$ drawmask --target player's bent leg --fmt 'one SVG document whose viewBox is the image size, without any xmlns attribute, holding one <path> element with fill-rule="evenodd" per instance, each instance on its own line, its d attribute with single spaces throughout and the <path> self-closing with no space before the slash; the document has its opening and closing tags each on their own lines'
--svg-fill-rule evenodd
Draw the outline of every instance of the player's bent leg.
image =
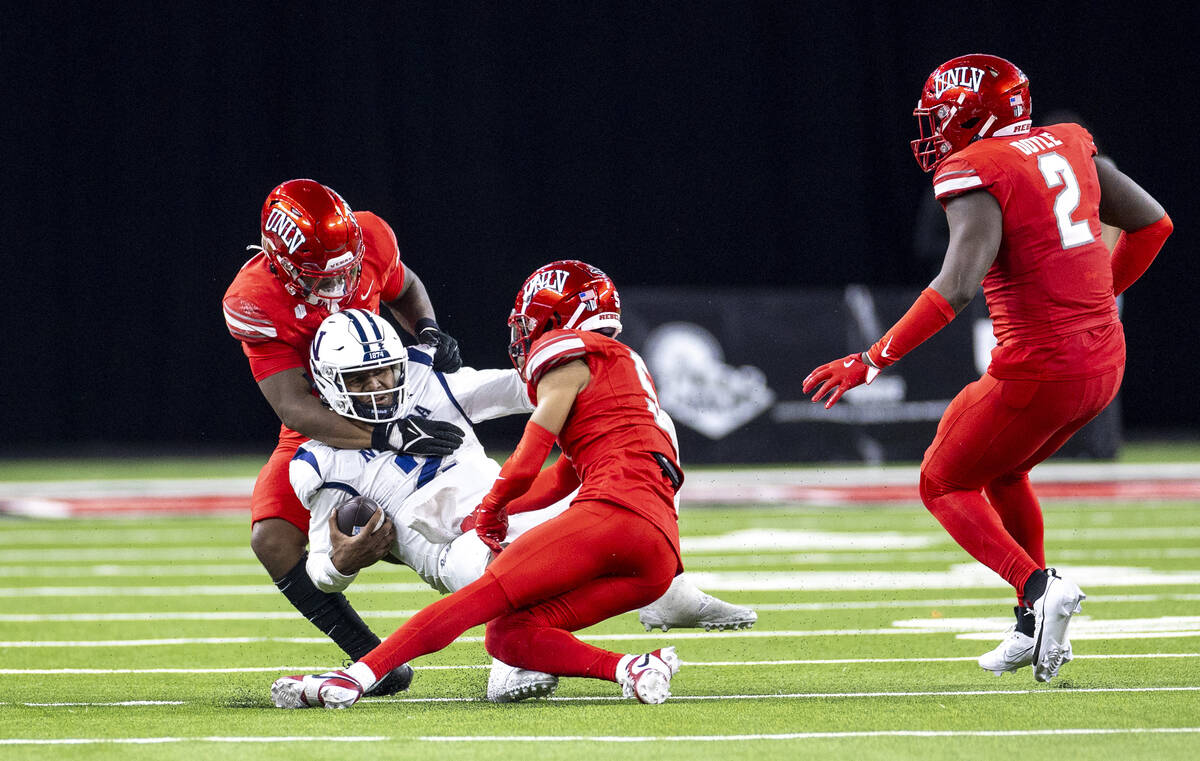
<svg viewBox="0 0 1200 761">
<path fill-rule="evenodd" d="M 927 509 L 965 551 L 981 563 L 995 572 L 1016 589 L 1039 567 L 1005 529 L 999 517 L 979 491 L 954 490 L 936 482 L 923 471 L 920 480 L 920 492 L 922 500 Z"/>
<path fill-rule="evenodd" d="M 1044 538 L 1044 523 L 1040 504 L 1033 490 L 1027 471 L 1001 475 L 985 485 L 984 491 L 990 504 L 999 516 L 1005 529 L 1039 567 L 1045 567 Z"/>
<path fill-rule="evenodd" d="M 702 592 L 685 573 L 676 577 L 665 594 L 650 604 L 638 610 L 639 621 L 647 631 L 658 628 L 665 632 L 672 628 L 701 628 L 707 631 L 750 629 L 757 620 L 757 613 L 749 608 L 732 604 Z"/>
<path fill-rule="evenodd" d="M 307 535 L 289 521 L 279 518 L 268 518 L 255 523 L 252 530 L 252 548 L 272 577 L 277 587 L 294 607 L 352 659 L 358 659 L 376 647 L 380 641 L 341 593 L 330 594 L 322 591 L 313 584 L 305 568 Z M 408 689 L 414 676 L 413 670 L 405 663 L 385 674 L 367 694 L 371 696 L 391 695 Z M 279 572 L 291 560 L 292 565 Z"/>
<path fill-rule="evenodd" d="M 669 694 L 670 677 L 678 670 L 678 660 L 671 649 L 667 655 L 624 656 L 582 642 L 570 633 L 660 597 L 669 586 L 678 565 L 665 537 L 652 525 L 632 513 L 599 507 L 594 515 L 599 520 L 586 532 L 589 538 L 588 550 L 612 561 L 609 574 L 594 578 L 550 599 L 494 619 L 488 623 L 485 645 L 492 656 L 527 669 L 554 674 L 604 679 L 622 684 L 627 696 L 635 696 L 644 702 L 662 702 Z M 518 600 L 537 597 L 519 578 L 511 578 L 500 568 L 501 577 L 506 580 L 510 598 Z M 578 550 L 571 550 L 567 542 L 565 554 L 555 561 L 569 573 Z M 643 664 L 631 674 L 630 664 Z"/>
</svg>

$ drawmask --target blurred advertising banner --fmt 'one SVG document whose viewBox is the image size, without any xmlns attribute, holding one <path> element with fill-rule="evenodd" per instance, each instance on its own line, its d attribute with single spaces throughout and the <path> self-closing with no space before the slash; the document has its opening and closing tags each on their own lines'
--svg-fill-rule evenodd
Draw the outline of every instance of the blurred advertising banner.
<svg viewBox="0 0 1200 761">
<path fill-rule="evenodd" d="M 759 289 L 622 288 L 622 339 L 642 355 L 655 379 L 661 406 L 674 418 L 684 463 L 833 461 L 877 463 L 920 460 L 936 429 L 937 422 L 954 394 L 985 371 L 994 342 L 981 295 L 947 327 L 881 375 L 874 383 L 851 390 L 830 410 L 811 402 L 801 391 L 803 378 L 817 365 L 866 348 L 912 305 L 920 290 L 850 286 L 844 289 L 763 290 Z M 1114 458 L 1120 445 L 1119 400 L 1066 444 L 1058 456 Z"/>
</svg>

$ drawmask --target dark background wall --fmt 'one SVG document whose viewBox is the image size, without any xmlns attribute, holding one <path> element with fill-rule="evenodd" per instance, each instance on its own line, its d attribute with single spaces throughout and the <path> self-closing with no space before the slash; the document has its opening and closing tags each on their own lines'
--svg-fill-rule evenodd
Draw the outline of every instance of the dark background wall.
<svg viewBox="0 0 1200 761">
<path fill-rule="evenodd" d="M 429 286 L 443 326 L 458 338 L 471 365 L 503 365 L 510 298 L 528 271 L 552 258 L 579 257 L 605 268 L 622 285 L 838 286 L 849 282 L 924 285 L 930 274 L 911 249 L 918 200 L 930 187 L 908 152 L 915 128 L 910 112 L 926 74 L 945 59 L 969 51 L 994 52 L 1017 62 L 1031 78 L 1035 114 L 1070 107 L 1085 116 L 1104 151 L 1167 206 L 1177 230 L 1157 264 L 1128 295 L 1126 313 L 1130 347 L 1123 413 L 1129 430 L 1200 429 L 1193 379 L 1200 373 L 1192 255 L 1197 243 L 1196 69 L 1187 38 L 1198 25 L 1178 17 L 1145 20 L 1125 2 L 1089 4 L 1087 13 L 1060 14 L 1043 6 L 873 3 L 488 3 L 272 4 L 239 3 L 126 4 L 67 15 L 31 4 L 0 22 L 5 124 L 2 159 L 5 278 L 3 454 L 40 454 L 64 444 L 84 452 L 266 450 L 276 426 L 221 318 L 219 299 L 256 238 L 259 207 L 270 187 L 289 177 L 311 176 L 339 190 L 354 208 L 373 210 L 393 224 L 406 261 Z"/>
</svg>

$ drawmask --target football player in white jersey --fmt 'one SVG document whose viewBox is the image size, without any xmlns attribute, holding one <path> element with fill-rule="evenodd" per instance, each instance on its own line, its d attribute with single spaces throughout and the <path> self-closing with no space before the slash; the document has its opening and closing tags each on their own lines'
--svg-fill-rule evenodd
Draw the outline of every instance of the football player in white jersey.
<svg viewBox="0 0 1200 761">
<path fill-rule="evenodd" d="M 310 347 L 310 370 L 321 399 L 341 416 L 371 424 L 418 416 L 454 423 L 464 430 L 464 443 L 450 455 L 422 457 L 372 450 L 340 450 L 311 440 L 300 447 L 290 465 L 290 480 L 300 500 L 310 511 L 308 573 L 317 587 L 329 593 L 346 589 L 361 569 L 385 557 L 413 568 L 436 591 L 451 592 L 479 578 L 493 554 L 465 523 L 499 474 L 500 465 L 488 457 L 471 427 L 475 422 L 533 410 L 516 370 L 477 370 L 465 367 L 450 375 L 433 370 L 432 353 L 419 347 L 405 348 L 392 326 L 372 313 L 351 308 L 325 318 Z M 682 574 L 661 599 L 638 612 L 644 627 L 725 629 L 750 628 L 758 617 L 754 610 L 729 604 L 702 592 Z M 494 660 L 487 697 L 497 703 L 550 695 L 558 684 L 555 676 L 513 668 Z M 334 511 L 355 496 L 366 497 L 384 508 L 354 537 L 338 530 Z M 524 512 L 512 504 L 508 540 L 567 509 L 569 498 L 549 507 Z M 537 486 L 526 496 L 536 504 Z"/>
</svg>

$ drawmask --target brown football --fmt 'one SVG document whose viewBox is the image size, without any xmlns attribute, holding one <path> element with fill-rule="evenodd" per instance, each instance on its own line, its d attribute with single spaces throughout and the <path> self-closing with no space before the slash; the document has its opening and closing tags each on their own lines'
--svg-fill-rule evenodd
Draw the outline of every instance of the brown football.
<svg viewBox="0 0 1200 761">
<path fill-rule="evenodd" d="M 364 496 L 355 496 L 345 502 L 336 509 L 336 520 L 338 528 L 342 533 L 352 536 L 357 535 L 368 522 L 380 506 L 373 500 Z"/>
</svg>

